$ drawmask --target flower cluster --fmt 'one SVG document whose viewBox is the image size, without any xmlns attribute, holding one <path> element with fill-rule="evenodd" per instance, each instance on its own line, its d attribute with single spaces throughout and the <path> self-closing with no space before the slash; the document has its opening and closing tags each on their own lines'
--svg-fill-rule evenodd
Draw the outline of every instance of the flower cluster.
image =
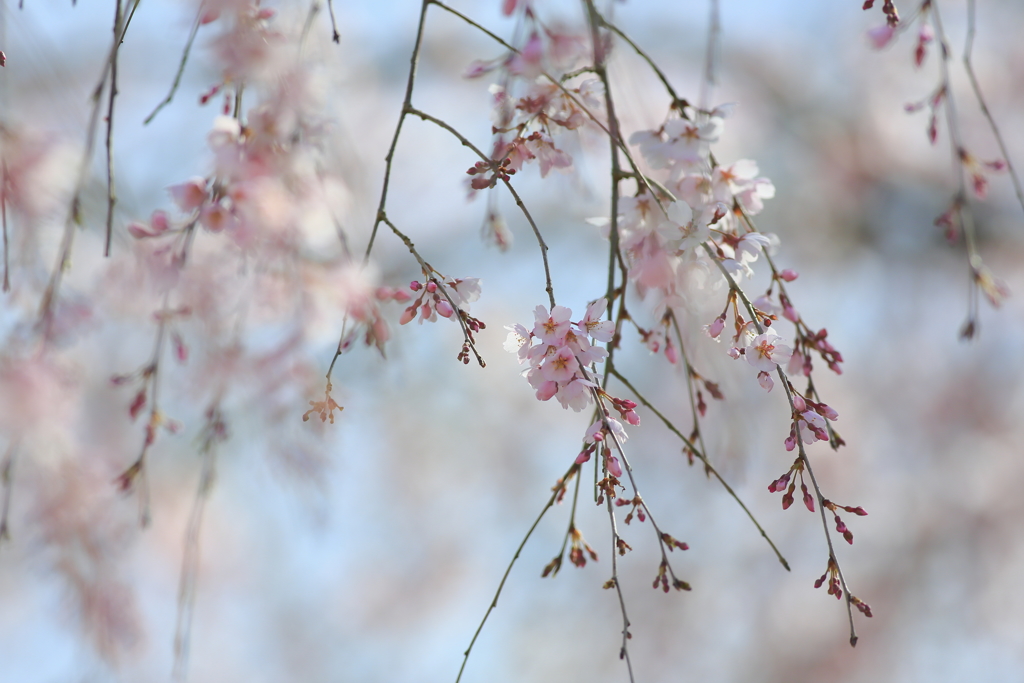
<svg viewBox="0 0 1024 683">
<path fill-rule="evenodd" d="M 604 348 L 591 345 L 590 339 L 600 342 L 609 342 L 614 334 L 614 323 L 601 319 L 607 307 L 607 299 L 601 298 L 590 305 L 583 319 L 575 323 L 571 322 L 572 309 L 555 305 L 550 312 L 542 304 L 535 309 L 535 323 L 532 331 L 519 324 L 507 327 L 511 331 L 504 345 L 506 351 L 518 354 L 520 364 L 529 363 L 530 367 L 525 373 L 539 400 L 545 401 L 555 397 L 565 407 L 580 412 L 592 401 L 591 392 L 598 387 L 585 368 L 602 360 L 608 355 Z"/>
<path fill-rule="evenodd" d="M 414 281 L 410 283 L 409 290 L 418 294 L 415 300 L 404 311 L 399 321 L 403 325 L 417 318 L 420 323 L 424 321 L 436 322 L 438 314 L 444 318 L 451 318 L 457 309 L 468 314 L 470 303 L 477 300 L 482 292 L 479 278 L 452 279 L 447 281 L 430 278 L 424 282 Z M 474 332 L 485 327 L 483 323 L 469 316 L 464 316 Z M 413 298 L 403 291 L 403 302 Z M 397 295 L 394 300 L 399 300 Z"/>
<path fill-rule="evenodd" d="M 474 62 L 465 73 L 468 78 L 476 78 L 497 71 L 498 81 L 490 87 L 494 108 L 493 120 L 495 137 L 492 158 L 496 161 L 505 160 L 504 173 L 520 171 L 526 162 L 538 161 L 541 175 L 545 178 L 552 169 L 568 170 L 573 164 L 572 156 L 560 147 L 555 138 L 562 131 L 574 131 L 585 125 L 602 106 L 597 94 L 601 83 L 595 78 L 586 79 L 574 85 L 556 77 L 569 71 L 587 55 L 586 40 L 560 26 L 548 26 L 538 18 L 528 2 L 507 4 L 508 15 L 518 11 L 519 33 L 527 38 L 520 47 L 495 60 Z M 477 190 L 494 186 L 479 178 L 474 178 L 470 187 Z"/>
<path fill-rule="evenodd" d="M 751 265 L 763 250 L 776 248 L 776 236 L 754 232 L 738 219 L 742 214 L 755 215 L 764 208 L 764 200 L 774 196 L 775 188 L 769 180 L 760 176 L 756 162 L 744 159 L 727 166 L 712 163 L 709 145 L 718 141 L 732 106 L 726 105 L 708 112 L 681 107 L 680 117 L 670 119 L 657 129 L 636 132 L 629 138 L 651 168 L 669 172 L 665 184 L 658 187 L 657 198 L 650 190 L 650 182 L 640 183 L 636 196 L 620 198 L 617 221 L 620 244 L 629 262 L 628 276 L 642 294 L 650 290 L 659 292 L 666 306 L 684 304 L 691 286 L 702 288 L 709 280 L 703 245 L 710 244 L 716 257 L 734 279 L 753 276 Z M 599 218 L 598 223 L 608 230 L 609 220 Z"/>
</svg>

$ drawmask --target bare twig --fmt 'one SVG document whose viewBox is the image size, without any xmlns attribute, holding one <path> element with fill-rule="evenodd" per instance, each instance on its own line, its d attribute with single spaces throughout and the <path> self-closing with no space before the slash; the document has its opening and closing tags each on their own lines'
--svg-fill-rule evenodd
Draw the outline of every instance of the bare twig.
<svg viewBox="0 0 1024 683">
<path fill-rule="evenodd" d="M 104 256 L 109 257 L 110 253 L 113 228 L 113 217 L 116 200 L 113 158 L 112 152 L 115 102 L 118 93 L 117 84 L 117 66 L 120 42 L 116 42 L 110 64 L 110 86 L 108 90 L 108 101 L 106 123 L 105 151 L 107 172 L 107 211 Z M 115 42 L 119 38 L 123 7 L 121 0 L 115 0 L 115 15 L 113 27 Z"/>
<path fill-rule="evenodd" d="M 182 54 L 177 72 L 167 95 L 143 121 L 143 125 L 148 125 L 163 108 L 172 102 L 174 96 L 180 85 L 190 52 L 200 27 L 203 13 L 205 8 L 200 6 Z"/>
<path fill-rule="evenodd" d="M 9 250 L 8 231 L 7 208 L 7 195 L 8 175 L 6 162 L 5 158 L 2 162 L 2 187 L 0 187 L 0 215 L 2 219 L 3 259 L 4 257 L 3 290 L 5 293 L 10 291 L 9 266 Z"/>
<path fill-rule="evenodd" d="M 9 526 L 9 514 L 13 483 L 13 467 L 17 454 L 18 442 L 12 442 L 6 449 L 3 460 L 0 464 L 0 485 L 2 485 L 3 493 L 2 503 L 0 503 L 0 543 L 10 539 Z"/>
<path fill-rule="evenodd" d="M 967 75 L 979 106 L 989 125 L 995 138 L 1012 181 L 1018 202 L 1024 211 L 1024 190 L 1015 167 L 1011 161 L 1008 149 L 1000 130 L 994 119 L 983 95 L 974 70 L 972 54 L 974 41 L 976 33 L 976 0 L 967 0 L 967 14 L 968 24 L 964 50 L 962 58 Z"/>
<path fill-rule="evenodd" d="M 88 125 L 85 145 L 77 173 L 75 186 L 65 223 L 57 260 L 40 303 L 38 318 L 38 324 L 44 337 L 48 337 L 51 329 L 53 311 L 62 281 L 63 274 L 69 267 L 75 226 L 80 223 L 81 195 L 92 159 L 98 127 L 102 93 L 106 87 L 120 45 L 123 40 L 136 8 L 141 0 L 135 0 L 132 10 L 119 30 L 114 30 L 114 38 L 103 67 L 100 78 L 90 95 L 92 106 Z"/>
<path fill-rule="evenodd" d="M 630 683 L 634 683 L 635 680 L 628 648 L 628 642 L 632 636 L 629 630 L 630 625 L 625 602 L 617 572 L 617 558 L 619 550 L 619 543 L 621 538 L 618 533 L 611 496 L 606 496 L 606 505 L 610 522 L 612 542 L 611 557 L 612 572 L 611 577 L 605 585 L 607 587 L 614 587 L 618 601 L 622 618 L 622 637 L 619 658 L 625 660 L 629 677 Z"/>
<path fill-rule="evenodd" d="M 173 680 L 185 681 L 189 656 L 191 626 L 194 609 L 200 553 L 199 537 L 206 504 L 215 481 L 216 461 L 216 444 L 226 438 L 226 427 L 217 402 L 207 410 L 207 420 L 202 437 L 202 443 L 199 450 L 202 460 L 199 482 L 187 526 L 181 572 L 179 580 L 178 607 L 175 630 Z"/>
<path fill-rule="evenodd" d="M 545 290 L 548 294 L 551 307 L 555 306 L 555 301 L 549 263 L 547 255 L 548 247 L 535 221 L 521 198 L 507 178 L 502 177 L 501 179 L 530 225 L 540 248 L 545 274 Z M 476 153 L 484 162 L 493 163 L 491 159 L 470 141 L 449 124 L 442 120 L 425 113 L 409 105 L 408 113 L 429 122 L 433 123 L 446 130 L 459 139 L 462 144 Z"/>
<path fill-rule="evenodd" d="M 748 517 L 771 548 L 786 571 L 791 571 L 790 565 L 771 539 L 766 531 L 752 511 L 746 505 L 728 482 L 709 460 L 703 449 L 691 441 L 661 412 L 621 374 L 614 370 L 610 373 L 636 396 L 639 401 L 665 425 L 667 429 L 677 436 L 705 467 L 705 471 L 714 476 L 730 496 Z"/>
<path fill-rule="evenodd" d="M 577 475 L 580 466 L 574 463 L 560 480 L 543 508 L 523 538 L 505 571 L 493 598 L 464 653 L 464 658 L 454 683 L 459 683 L 469 657 L 474 645 L 491 613 L 496 607 L 506 581 L 514 565 L 532 534 L 545 514 L 554 504 L 559 494 L 561 488 L 570 477 Z"/>
<path fill-rule="evenodd" d="M 969 266 L 969 292 L 968 315 L 961 332 L 962 337 L 969 338 L 973 336 L 978 326 L 979 292 L 977 277 L 983 263 L 978 251 L 973 211 L 970 206 L 963 161 L 965 150 L 961 137 L 955 99 L 952 91 L 949 67 L 951 52 L 948 39 L 944 31 L 937 0 L 930 0 L 936 36 L 940 50 L 940 64 L 942 83 L 945 90 L 944 105 L 950 138 L 953 167 L 958 189 L 954 204 L 963 231 Z"/>
<path fill-rule="evenodd" d="M 332 33 L 332 41 L 337 44 L 340 43 L 340 35 L 337 28 L 333 4 L 333 0 L 327 0 L 327 4 L 331 23 Z"/>
<path fill-rule="evenodd" d="M 412 96 L 423 36 L 427 10 L 432 0 L 423 0 L 421 7 L 414 47 L 410 60 L 410 66 L 406 89 L 401 111 L 389 149 L 385 159 L 385 168 L 381 194 L 374 223 L 364 256 L 364 261 L 368 261 L 385 210 L 394 156 L 405 118 L 410 113 Z"/>
</svg>

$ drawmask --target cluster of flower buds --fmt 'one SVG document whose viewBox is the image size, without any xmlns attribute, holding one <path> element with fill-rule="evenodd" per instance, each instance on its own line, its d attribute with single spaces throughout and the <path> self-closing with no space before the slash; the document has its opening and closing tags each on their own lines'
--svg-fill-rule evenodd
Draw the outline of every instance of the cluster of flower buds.
<svg viewBox="0 0 1024 683">
<path fill-rule="evenodd" d="M 624 523 L 629 525 L 635 513 L 637 518 L 642 524 L 646 519 L 646 514 L 644 510 L 642 498 L 637 494 L 632 499 L 622 498 L 616 499 L 615 506 L 620 507 L 630 505 L 633 507 L 624 519 Z"/>
<path fill-rule="evenodd" d="M 826 573 L 814 582 L 814 588 L 819 588 L 828 581 L 828 589 L 827 594 L 835 596 L 837 600 L 842 598 L 843 592 L 839 575 L 839 569 L 835 560 L 831 556 L 828 562 Z"/>
<path fill-rule="evenodd" d="M 837 532 L 840 533 L 849 544 L 853 545 L 853 534 L 847 527 L 841 518 L 838 513 L 840 509 L 852 514 L 859 516 L 865 516 L 868 514 L 861 506 L 846 506 L 838 505 L 827 499 L 822 500 L 822 506 L 833 513 Z"/>
<path fill-rule="evenodd" d="M 410 283 L 409 288 L 417 296 L 412 304 L 405 309 L 399 321 L 403 326 L 418 317 L 420 324 L 425 320 L 436 321 L 438 315 L 445 318 L 451 318 L 457 309 L 468 312 L 470 303 L 477 300 L 482 293 L 479 278 L 450 279 L 446 282 L 431 277 L 424 282 L 414 281 Z M 483 328 L 485 324 L 471 317 L 470 329 L 475 332 Z M 406 300 L 413 299 L 410 295 Z"/>
<path fill-rule="evenodd" d="M 605 349 L 591 344 L 590 339 L 599 342 L 609 342 L 615 331 L 614 323 L 601 319 L 607 307 L 607 299 L 601 298 L 590 305 L 583 319 L 575 323 L 571 322 L 572 310 L 566 307 L 555 305 L 551 311 L 541 305 L 535 308 L 535 323 L 531 331 L 520 324 L 505 327 L 511 331 L 504 345 L 505 350 L 517 354 L 520 364 L 528 363 L 530 367 L 525 373 L 539 400 L 546 401 L 554 397 L 566 408 L 579 412 L 591 403 L 593 390 L 598 387 L 585 370 L 587 366 L 602 361 L 608 355 Z"/>
<path fill-rule="evenodd" d="M 506 156 L 500 163 L 488 163 L 481 161 L 477 162 L 465 172 L 472 177 L 469 185 L 476 190 L 491 188 L 495 186 L 499 180 L 508 181 L 511 175 L 517 173 L 516 169 L 510 167 L 512 160 Z"/>
<path fill-rule="evenodd" d="M 886 17 L 888 27 L 893 29 L 898 25 L 900 20 L 898 11 L 893 0 L 883 0 L 882 10 Z M 862 10 L 869 10 L 874 6 L 875 0 L 865 0 L 862 6 Z"/>
<path fill-rule="evenodd" d="M 797 458 L 789 470 L 776 480 L 771 483 L 768 488 L 769 492 L 774 493 L 786 490 L 782 502 L 783 510 L 787 509 L 793 504 L 797 478 L 799 478 L 803 502 L 806 508 L 811 512 L 815 511 L 814 500 L 803 478 L 804 465 L 802 459 Z"/>
<path fill-rule="evenodd" d="M 604 459 L 604 467 L 610 475 L 615 478 L 621 477 L 623 473 L 622 467 L 617 456 L 613 455 L 609 440 L 614 444 L 620 445 L 626 441 L 628 437 L 622 424 L 613 418 L 606 416 L 595 421 L 588 429 L 584 438 L 584 446 L 580 453 L 575 460 L 576 464 L 582 464 L 588 461 L 593 453 L 599 449 Z M 638 416 L 635 424 L 639 424 Z"/>
<path fill-rule="evenodd" d="M 581 533 L 573 526 L 570 530 L 570 549 L 569 556 L 570 560 L 574 566 L 581 568 L 586 565 L 586 557 L 588 554 L 592 561 L 598 561 L 598 554 L 589 545 L 584 539 Z"/>
<path fill-rule="evenodd" d="M 825 405 L 803 400 L 798 394 L 794 394 L 794 404 L 804 402 L 814 406 L 823 406 L 828 412 L 824 415 L 815 408 L 809 408 L 801 411 L 798 407 L 794 412 L 790 433 L 784 442 L 787 451 L 791 451 L 796 448 L 798 436 L 804 443 L 809 445 L 817 441 L 829 441 L 828 427 L 825 419 L 826 415 L 837 415 L 833 409 Z"/>
<path fill-rule="evenodd" d="M 660 564 L 658 572 L 652 586 L 655 590 L 660 586 L 665 593 L 669 593 L 670 585 L 669 575 L 671 572 L 667 559 L 663 559 Z M 688 582 L 678 579 L 673 576 L 671 580 L 671 587 L 677 590 L 683 590 L 688 591 L 692 589 Z"/>
</svg>

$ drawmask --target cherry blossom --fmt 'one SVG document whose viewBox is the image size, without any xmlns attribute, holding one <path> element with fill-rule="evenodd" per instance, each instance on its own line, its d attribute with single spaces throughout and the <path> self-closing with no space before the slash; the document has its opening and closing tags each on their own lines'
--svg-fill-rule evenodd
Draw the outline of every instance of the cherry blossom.
<svg viewBox="0 0 1024 683">
<path fill-rule="evenodd" d="M 764 333 L 755 337 L 745 349 L 745 356 L 749 364 L 762 372 L 772 372 L 781 364 L 787 363 L 792 355 L 792 350 L 771 326 Z"/>
<path fill-rule="evenodd" d="M 584 317 L 577 325 L 578 329 L 591 337 L 597 341 L 603 342 L 607 342 L 611 341 L 615 328 L 614 323 L 608 320 L 601 319 L 607 308 L 607 300 L 603 297 L 590 304 Z"/>
<path fill-rule="evenodd" d="M 611 322 L 599 320 L 608 305 L 604 298 L 591 303 L 583 320 L 571 323 L 572 309 L 556 305 L 550 311 L 540 304 L 534 310 L 535 322 L 532 331 L 519 323 L 506 327 L 509 333 L 504 344 L 505 351 L 517 354 L 520 363 L 529 363 L 530 367 L 524 373 L 529 383 L 535 389 L 538 400 L 545 401 L 556 397 L 563 407 L 579 412 L 591 404 L 593 391 L 599 388 L 586 368 L 605 359 L 608 355 L 605 349 L 592 344 L 590 340 L 609 341 L 614 333 L 614 327 Z"/>
</svg>

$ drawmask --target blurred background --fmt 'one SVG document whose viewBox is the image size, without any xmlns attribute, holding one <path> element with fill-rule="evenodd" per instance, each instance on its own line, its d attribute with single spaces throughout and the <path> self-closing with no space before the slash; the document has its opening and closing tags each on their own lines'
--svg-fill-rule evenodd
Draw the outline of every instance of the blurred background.
<svg viewBox="0 0 1024 683">
<path fill-rule="evenodd" d="M 982 256 L 1013 293 L 999 311 L 982 304 L 980 334 L 970 344 L 957 339 L 967 308 L 968 269 L 961 245 L 949 246 L 934 223 L 956 191 L 944 121 L 935 147 L 928 143 L 926 111 L 907 115 L 903 105 L 929 97 L 940 80 L 934 43 L 921 70 L 912 65 L 916 27 L 884 50 L 873 49 L 865 33 L 885 22 L 881 13 L 848 3 L 724 1 L 715 102 L 739 103 L 714 153 L 724 162 L 751 157 L 778 190 L 756 222 L 782 239 L 777 262 L 802 274 L 789 289 L 805 321 L 824 328 L 845 358 L 842 377 L 818 369 L 820 394 L 840 413 L 841 451 L 816 443 L 809 452 L 826 497 L 870 512 L 847 521 L 857 541 L 836 549 L 853 593 L 872 605 L 874 619 L 857 618 L 859 645 L 850 649 L 845 605 L 812 586 L 828 560 L 819 517 L 797 506 L 785 512 L 766 486 L 789 468 L 787 407 L 778 391 L 767 395 L 698 328 L 718 315 L 722 297 L 688 312 L 695 366 L 720 383 L 728 400 L 711 404 L 705 426 L 709 454 L 792 564 L 787 573 L 733 500 L 681 454 L 680 444 L 645 410 L 627 445 L 639 486 L 662 528 L 691 546 L 672 565 L 694 590 L 666 595 L 649 587 L 660 561 L 649 525 L 634 522 L 622 532 L 634 549 L 618 566 L 632 624 L 630 648 L 637 681 L 1024 681 L 1024 532 L 1024 420 L 1024 303 L 1024 217 L 1007 175 L 992 175 L 989 200 L 974 203 Z M 333 426 L 299 421 L 308 399 L 318 397 L 342 321 L 341 310 L 324 309 L 310 320 L 297 359 L 276 376 L 257 362 L 231 388 L 225 409 L 232 438 L 217 451 L 217 475 L 201 530 L 189 673 L 190 681 L 450 681 L 514 551 L 577 451 L 590 417 L 536 401 L 513 356 L 503 351 L 504 325 L 527 322 L 546 297 L 536 243 L 507 196 L 496 199 L 516 240 L 503 254 L 480 238 L 487 198 L 467 202 L 464 172 L 476 160 L 444 131 L 408 119 L 396 155 L 388 213 L 439 271 L 482 278 L 483 295 L 471 311 L 489 326 L 479 337 L 487 369 L 456 362 L 462 334 L 449 322 L 398 328 L 395 306 L 387 360 L 362 347 L 338 360 L 334 396 L 346 408 Z M 155 681 L 169 679 L 185 530 L 202 466 L 195 447 L 205 404 L 196 374 L 211 371 L 201 360 L 166 374 L 164 410 L 185 425 L 180 435 L 162 437 L 151 454 L 152 526 L 138 529 L 136 499 L 117 493 L 112 480 L 135 458 L 142 429 L 125 418 L 131 392 L 109 387 L 109 376 L 133 370 L 148 359 L 153 331 L 124 314 L 91 316 L 66 342 L 83 395 L 52 391 L 54 416 L 66 415 L 78 442 L 61 457 L 18 456 L 11 488 L 10 539 L 0 544 L 0 681 Z M 629 680 L 618 655 L 621 619 L 613 593 L 600 589 L 611 573 L 607 515 L 583 493 L 576 523 L 601 560 L 541 580 L 569 522 L 566 504 L 549 511 L 524 549 L 466 667 L 463 681 Z M 323 7 L 306 40 L 330 122 L 325 164 L 339 180 L 334 199 L 353 252 L 363 252 L 376 209 L 385 156 L 401 106 L 419 10 L 412 0 L 334 4 L 342 42 L 334 46 Z M 141 124 L 173 80 L 196 6 L 154 0 L 141 4 L 123 46 L 115 144 L 119 194 L 115 252 L 132 253 L 124 225 L 170 205 L 166 187 L 208 170 L 206 139 L 217 105 L 196 102 L 220 76 L 209 65 L 209 39 L 201 30 L 175 100 L 148 127 Z M 29 128 L 54 145 L 82 145 L 89 99 L 107 53 L 113 7 L 45 1 L 6 5 L 2 105 L 5 126 Z M 548 240 L 556 297 L 577 314 L 605 289 L 605 243 L 587 218 L 607 215 L 607 144 L 586 133 L 571 147 L 576 172 L 544 179 L 531 167 L 514 180 Z M 488 80 L 461 77 L 470 62 L 503 55 L 486 37 L 440 11 L 430 11 L 414 101 L 486 148 L 490 134 Z M 1017 37 L 1024 5 L 1005 0 L 979 6 L 975 69 L 1015 162 L 1024 164 L 1024 46 Z M 614 19 L 661 65 L 682 96 L 697 100 L 708 33 L 708 3 L 615 2 Z M 610 68 L 624 131 L 656 128 L 668 113 L 668 99 L 640 59 L 618 46 Z M 99 258 L 104 207 L 102 166 L 97 161 L 66 299 L 99 300 L 108 266 Z M 684 374 L 629 339 L 618 364 L 644 393 L 689 431 Z M 8 332 L 34 306 L 56 250 L 53 225 L 15 239 L 24 278 L 2 305 Z M 957 66 L 953 79 L 965 144 L 979 159 L 998 159 L 998 149 Z M 374 254 L 381 283 L 399 287 L 420 274 L 400 242 L 382 233 Z M 451 3 L 504 37 L 514 30 L 497 3 Z M 940 7 L 956 55 L 963 48 L 967 3 L 951 0 Z M 579 25 L 577 3 L 536 3 L 544 21 Z M 280 4 L 279 27 L 298 31 L 309 6 Z M 267 322 L 246 343 L 272 351 L 283 333 Z M 105 291 L 131 310 L 130 294 Z"/>
</svg>

